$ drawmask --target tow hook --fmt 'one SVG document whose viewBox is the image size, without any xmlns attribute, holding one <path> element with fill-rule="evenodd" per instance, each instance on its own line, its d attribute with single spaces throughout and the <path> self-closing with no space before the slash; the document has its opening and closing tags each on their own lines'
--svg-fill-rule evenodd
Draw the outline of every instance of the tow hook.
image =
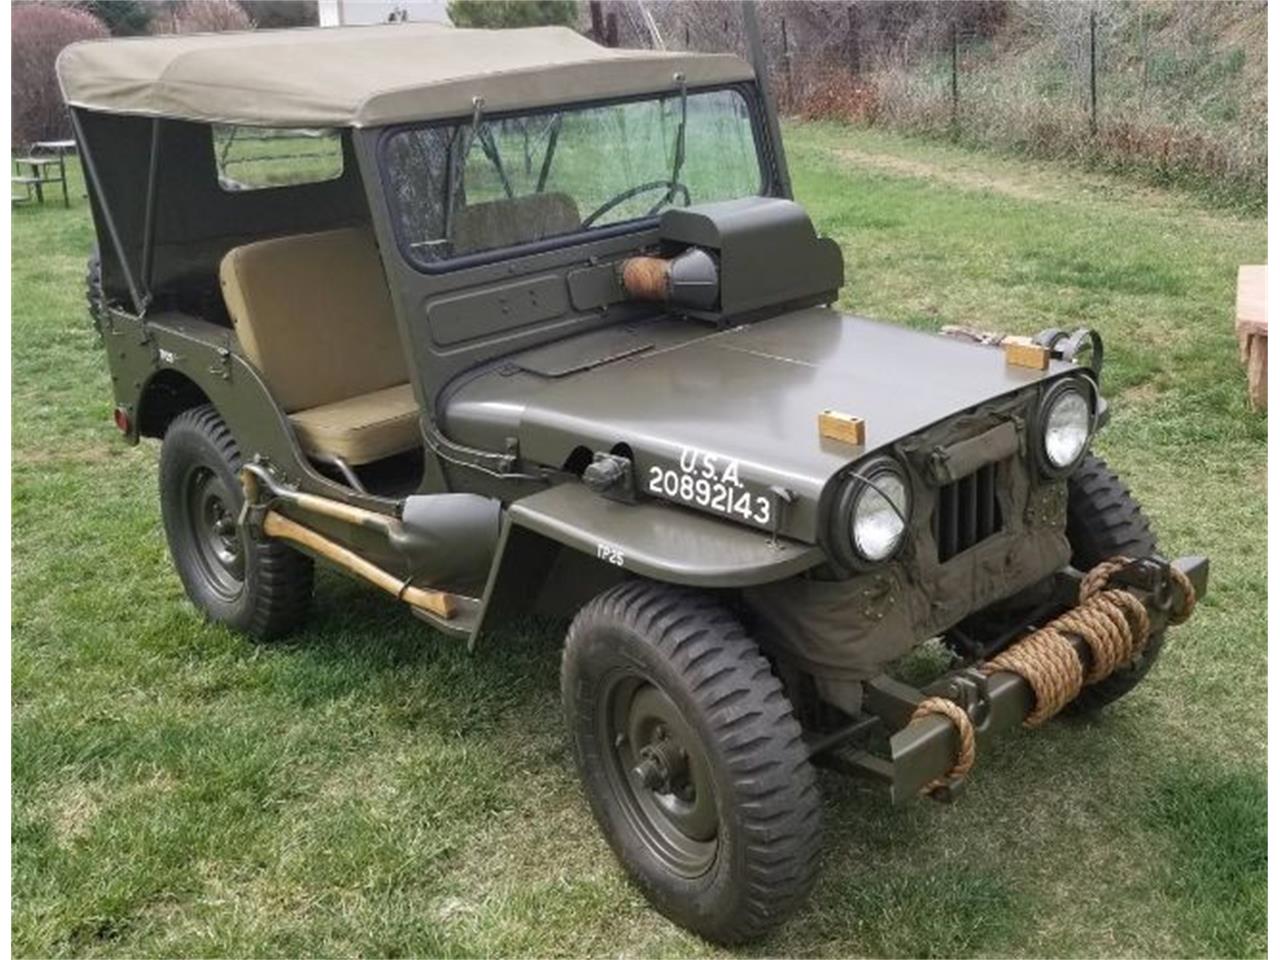
<svg viewBox="0 0 1280 960">
<path fill-rule="evenodd" d="M 958 706 L 968 718 L 970 730 L 976 733 L 985 731 L 991 716 L 992 708 L 988 677 L 975 667 L 969 667 L 943 678 L 924 690 L 926 701 L 932 700 L 935 708 L 939 706 L 938 700 L 948 701 Z M 928 792 L 930 798 L 943 803 L 952 803 L 961 795 L 967 782 L 969 770 L 959 764 L 930 785 Z"/>
</svg>

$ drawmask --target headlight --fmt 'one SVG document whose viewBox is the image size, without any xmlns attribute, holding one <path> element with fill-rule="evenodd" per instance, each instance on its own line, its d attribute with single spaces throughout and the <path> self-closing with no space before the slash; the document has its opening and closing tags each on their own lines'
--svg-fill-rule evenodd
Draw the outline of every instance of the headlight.
<svg viewBox="0 0 1280 960">
<path fill-rule="evenodd" d="M 906 534 L 910 500 L 906 478 L 895 462 L 886 458 L 859 469 L 846 486 L 839 515 L 847 525 L 847 543 L 852 550 L 841 550 L 845 560 L 855 564 L 878 563 L 891 557 L 901 545 Z"/>
<path fill-rule="evenodd" d="M 1042 409 L 1043 439 L 1043 453 L 1047 466 L 1054 472 L 1064 472 L 1075 465 L 1084 453 L 1090 438 L 1092 415 L 1088 399 L 1078 386 L 1073 384 L 1065 384 L 1050 392 Z"/>
<path fill-rule="evenodd" d="M 888 558 L 900 544 L 906 529 L 905 523 L 907 500 L 906 486 L 900 476 L 886 471 L 871 479 L 874 485 L 865 484 L 854 500 L 852 530 L 855 549 L 866 560 L 877 562 Z"/>
</svg>

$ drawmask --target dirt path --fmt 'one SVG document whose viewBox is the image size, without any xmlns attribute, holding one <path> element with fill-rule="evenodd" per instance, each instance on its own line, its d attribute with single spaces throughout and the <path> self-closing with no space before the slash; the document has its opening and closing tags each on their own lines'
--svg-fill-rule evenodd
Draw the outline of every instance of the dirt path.
<svg viewBox="0 0 1280 960">
<path fill-rule="evenodd" d="M 946 166 L 926 160 L 872 152 L 853 147 L 842 147 L 831 151 L 842 160 L 863 168 L 901 176 L 938 181 L 967 190 L 986 191 L 1025 200 L 1040 201 L 1063 199 L 1060 191 L 1047 190 L 1044 185 L 1005 172 L 997 173 L 969 168 Z"/>
<path fill-rule="evenodd" d="M 871 171 L 897 176 L 934 181 L 966 191 L 987 192 L 1024 201 L 1047 203 L 1066 202 L 1077 204 L 1081 202 L 1141 204 L 1144 213 L 1223 227 L 1240 221 L 1230 212 L 1205 209 L 1184 193 L 1141 184 L 1131 179 L 1088 172 L 1064 166 L 1038 166 L 1006 158 L 983 158 L 981 154 L 963 154 L 935 159 L 902 156 L 856 146 L 829 147 L 832 155 L 847 164 Z"/>
</svg>

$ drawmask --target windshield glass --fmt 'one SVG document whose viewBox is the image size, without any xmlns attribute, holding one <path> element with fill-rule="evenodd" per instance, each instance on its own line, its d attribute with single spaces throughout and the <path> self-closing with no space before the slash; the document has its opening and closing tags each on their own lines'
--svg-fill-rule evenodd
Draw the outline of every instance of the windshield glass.
<svg viewBox="0 0 1280 960">
<path fill-rule="evenodd" d="M 668 207 L 758 195 L 763 183 L 750 113 L 740 92 L 719 90 L 513 117 L 421 127 L 398 131 L 388 139 L 384 156 L 391 205 L 401 243 L 413 262 L 425 267 L 453 258 L 652 217 Z"/>
</svg>

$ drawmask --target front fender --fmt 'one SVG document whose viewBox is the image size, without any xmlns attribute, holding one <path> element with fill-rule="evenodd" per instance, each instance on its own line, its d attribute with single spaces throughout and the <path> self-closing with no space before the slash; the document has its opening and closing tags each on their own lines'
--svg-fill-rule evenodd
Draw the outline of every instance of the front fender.
<svg viewBox="0 0 1280 960">
<path fill-rule="evenodd" d="M 492 623 L 493 607 L 505 606 L 496 599 L 511 594 L 510 584 L 517 580 L 527 586 L 529 565 L 544 570 L 559 547 L 568 548 L 617 569 L 618 574 L 628 573 L 657 581 L 706 588 L 745 587 L 782 580 L 822 563 L 826 557 L 819 547 L 769 535 L 758 530 L 740 526 L 658 500 L 629 504 L 605 499 L 578 482 L 568 482 L 515 501 L 506 511 L 500 544 L 493 563 L 476 632 Z"/>
<path fill-rule="evenodd" d="M 768 535 L 759 530 L 741 526 L 665 502 L 622 503 L 601 497 L 580 483 L 565 483 L 514 502 L 507 511 L 511 524 L 528 529 L 639 576 L 670 583 L 709 588 L 745 587 L 784 579 L 821 563 L 825 556 L 819 547 Z"/>
</svg>

